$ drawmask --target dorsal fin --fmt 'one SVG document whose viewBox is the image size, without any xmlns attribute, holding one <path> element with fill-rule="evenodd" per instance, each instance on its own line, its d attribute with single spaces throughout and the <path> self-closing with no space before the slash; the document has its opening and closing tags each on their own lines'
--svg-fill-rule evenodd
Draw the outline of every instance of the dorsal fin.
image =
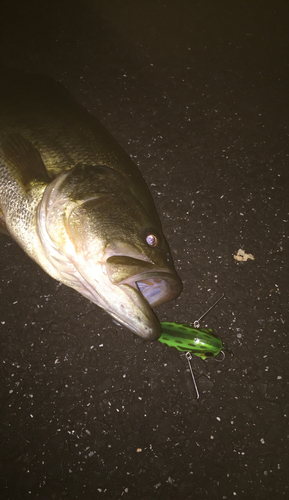
<svg viewBox="0 0 289 500">
<path fill-rule="evenodd" d="M 5 164 L 16 182 L 21 185 L 26 192 L 30 189 L 33 182 L 43 182 L 47 183 L 50 182 L 50 178 L 48 174 L 40 153 L 33 145 L 31 142 L 19 134 L 14 133 L 7 136 L 4 140 L 1 147 Z"/>
</svg>

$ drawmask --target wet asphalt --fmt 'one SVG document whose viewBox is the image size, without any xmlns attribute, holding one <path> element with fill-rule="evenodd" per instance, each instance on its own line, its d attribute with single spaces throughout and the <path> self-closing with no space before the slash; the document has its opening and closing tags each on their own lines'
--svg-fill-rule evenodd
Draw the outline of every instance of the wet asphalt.
<svg viewBox="0 0 289 500">
<path fill-rule="evenodd" d="M 177 351 L 158 342 L 147 343 L 114 324 L 105 312 L 43 273 L 8 236 L 0 235 L 0 497 L 4 500 L 99 500 L 158 500 L 270 500 L 289 497 L 288 417 L 289 413 L 288 362 L 288 290 L 289 84 L 288 35 L 289 7 L 287 1 L 220 1 L 204 0 L 180 1 L 35 1 L 1 1 L 0 60 L 11 67 L 48 74 L 65 85 L 76 98 L 102 121 L 139 166 L 152 192 L 184 289 L 179 299 L 156 309 L 160 320 L 193 322 L 224 292 L 226 297 L 202 320 L 202 326 L 211 328 L 223 339 L 230 351 L 222 362 L 193 357 L 192 364 L 201 398 L 197 399 L 186 359 Z"/>
</svg>

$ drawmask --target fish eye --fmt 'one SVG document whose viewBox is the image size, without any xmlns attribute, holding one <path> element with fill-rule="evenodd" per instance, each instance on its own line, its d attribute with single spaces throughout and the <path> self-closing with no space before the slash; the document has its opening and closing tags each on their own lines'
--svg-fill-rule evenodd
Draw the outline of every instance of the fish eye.
<svg viewBox="0 0 289 500">
<path fill-rule="evenodd" d="M 146 241 L 149 246 L 156 247 L 158 244 L 158 239 L 156 235 L 152 234 L 148 234 L 146 237 Z"/>
</svg>

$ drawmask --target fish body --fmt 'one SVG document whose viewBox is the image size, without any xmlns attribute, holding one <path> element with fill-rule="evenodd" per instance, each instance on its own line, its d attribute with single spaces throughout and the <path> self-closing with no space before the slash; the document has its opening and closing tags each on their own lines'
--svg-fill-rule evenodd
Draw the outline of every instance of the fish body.
<svg viewBox="0 0 289 500">
<path fill-rule="evenodd" d="M 46 76 L 29 74 L 0 67 L 0 229 L 8 234 L 53 278 L 73 288 L 105 310 L 116 320 L 135 333 L 146 339 L 156 340 L 161 332 L 161 326 L 152 308 L 178 296 L 182 289 L 182 284 L 175 270 L 169 248 L 162 231 L 161 224 L 148 188 L 138 168 L 117 142 L 92 114 L 75 101 L 64 87 Z"/>
<path fill-rule="evenodd" d="M 221 338 L 210 329 L 200 328 L 196 328 L 190 324 L 170 322 L 161 322 L 162 333 L 158 340 L 162 343 L 175 348 L 180 351 L 189 352 L 204 359 L 208 357 L 213 357 L 218 355 L 224 346 Z"/>
</svg>

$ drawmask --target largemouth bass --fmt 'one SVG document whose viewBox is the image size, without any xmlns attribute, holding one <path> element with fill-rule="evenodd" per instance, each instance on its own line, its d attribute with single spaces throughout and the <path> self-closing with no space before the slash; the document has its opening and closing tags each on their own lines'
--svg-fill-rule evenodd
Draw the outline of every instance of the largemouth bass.
<svg viewBox="0 0 289 500">
<path fill-rule="evenodd" d="M 74 100 L 62 85 L 45 76 L 35 75 L 0 67 L 0 228 L 14 239 L 30 257 L 36 261 L 50 276 L 74 289 L 105 310 L 118 322 L 145 339 L 155 340 L 161 335 L 161 326 L 152 308 L 178 296 L 183 288 L 174 268 L 172 258 L 149 190 L 139 170 L 122 148 L 96 118 Z"/>
</svg>

